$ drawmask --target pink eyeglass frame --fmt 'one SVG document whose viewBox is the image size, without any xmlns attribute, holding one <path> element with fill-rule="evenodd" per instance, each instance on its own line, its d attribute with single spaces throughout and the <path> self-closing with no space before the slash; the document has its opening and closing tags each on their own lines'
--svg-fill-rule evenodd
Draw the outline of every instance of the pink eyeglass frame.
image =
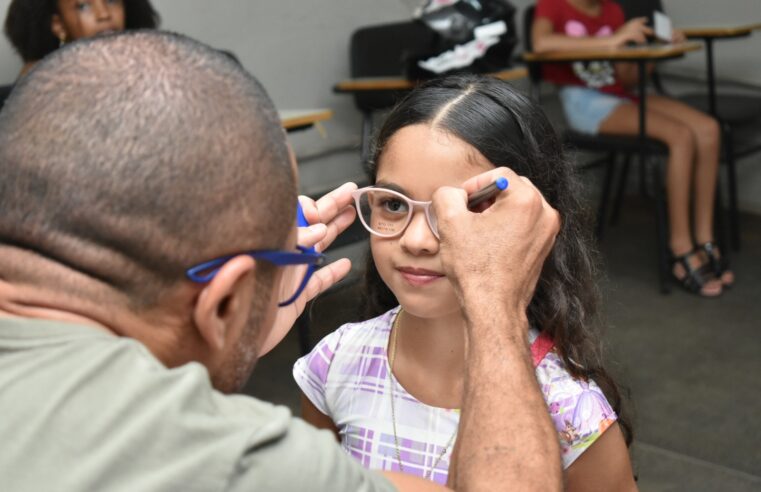
<svg viewBox="0 0 761 492">
<path fill-rule="evenodd" d="M 436 223 L 435 214 L 431 206 L 433 201 L 419 201 L 413 200 L 401 193 L 387 188 L 370 186 L 355 190 L 352 194 L 360 221 L 368 232 L 379 237 L 390 238 L 398 236 L 404 233 L 409 225 L 416 209 L 421 209 L 424 211 L 427 223 L 430 229 L 436 238 L 440 239 Z M 410 206 L 405 223 L 401 230 L 393 234 L 382 234 L 373 230 L 365 221 L 360 211 L 360 199 L 362 195 L 369 191 L 375 191 L 375 190 L 390 194 L 395 196 L 406 202 Z"/>
</svg>

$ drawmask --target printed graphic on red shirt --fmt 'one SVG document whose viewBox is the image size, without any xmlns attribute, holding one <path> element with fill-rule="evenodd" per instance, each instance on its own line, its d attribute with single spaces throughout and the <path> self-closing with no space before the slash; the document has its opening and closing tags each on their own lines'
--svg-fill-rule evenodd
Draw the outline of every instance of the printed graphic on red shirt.
<svg viewBox="0 0 761 492">
<path fill-rule="evenodd" d="M 553 31 L 571 37 L 611 37 L 625 22 L 624 12 L 618 4 L 611 0 L 601 0 L 599 15 L 591 15 L 579 10 L 566 0 L 539 0 L 535 12 L 535 17 L 547 19 L 552 23 Z M 542 66 L 544 79 L 559 85 L 580 85 L 623 97 L 631 97 L 617 78 L 613 64 L 605 61 L 594 61 L 563 64 L 551 63 Z"/>
<path fill-rule="evenodd" d="M 576 62 L 572 64 L 573 73 L 590 88 L 599 89 L 616 83 L 614 66 L 609 62 L 603 61 L 594 61 L 590 62 Z M 565 34 L 570 37 L 607 37 L 612 35 L 613 31 L 610 26 L 603 26 L 596 32 L 592 34 L 587 31 L 587 27 L 582 23 L 576 20 L 569 20 L 564 27 Z"/>
</svg>

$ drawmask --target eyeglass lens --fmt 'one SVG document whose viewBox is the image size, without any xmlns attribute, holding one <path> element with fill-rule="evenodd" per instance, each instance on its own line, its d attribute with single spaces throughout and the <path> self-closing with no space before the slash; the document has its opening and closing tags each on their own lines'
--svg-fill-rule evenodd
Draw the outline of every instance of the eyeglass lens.
<svg viewBox="0 0 761 492">
<path fill-rule="evenodd" d="M 364 191 L 359 198 L 359 213 L 363 222 L 368 229 L 375 234 L 386 237 L 392 237 L 402 233 L 408 224 L 412 213 L 412 205 L 408 199 L 402 195 L 395 192 L 378 189 L 370 189 Z M 427 220 L 436 236 L 436 219 L 432 210 L 429 210 Z"/>
</svg>

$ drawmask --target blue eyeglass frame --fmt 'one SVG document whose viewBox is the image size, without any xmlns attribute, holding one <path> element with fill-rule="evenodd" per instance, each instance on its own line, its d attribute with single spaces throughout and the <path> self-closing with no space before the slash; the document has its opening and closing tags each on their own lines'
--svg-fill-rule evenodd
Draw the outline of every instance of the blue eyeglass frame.
<svg viewBox="0 0 761 492">
<path fill-rule="evenodd" d="M 307 265 L 307 269 L 301 283 L 294 294 L 288 299 L 279 303 L 279 307 L 287 306 L 293 303 L 301 294 L 306 287 L 311 277 L 318 267 L 323 265 L 326 259 L 325 255 L 317 252 L 314 246 L 310 247 L 297 246 L 299 252 L 278 250 L 251 250 L 216 258 L 193 266 L 185 271 L 189 280 L 198 283 L 206 283 L 211 281 L 225 263 L 236 256 L 247 255 L 255 259 L 263 260 L 277 266 Z M 309 225 L 304 216 L 301 206 L 297 202 L 297 227 L 305 227 Z"/>
</svg>

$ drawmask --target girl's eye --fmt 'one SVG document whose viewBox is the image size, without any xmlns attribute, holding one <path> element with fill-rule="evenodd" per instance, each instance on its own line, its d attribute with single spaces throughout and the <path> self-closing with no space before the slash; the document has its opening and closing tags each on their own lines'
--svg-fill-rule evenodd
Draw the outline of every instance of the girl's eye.
<svg viewBox="0 0 761 492">
<path fill-rule="evenodd" d="M 91 3 L 87 2 L 80 1 L 76 3 L 76 9 L 79 11 L 84 11 L 90 8 L 90 4 Z"/>
<path fill-rule="evenodd" d="M 384 210 L 394 213 L 407 213 L 407 204 L 403 200 L 396 198 L 387 198 L 382 201 L 380 205 L 382 206 Z"/>
</svg>

